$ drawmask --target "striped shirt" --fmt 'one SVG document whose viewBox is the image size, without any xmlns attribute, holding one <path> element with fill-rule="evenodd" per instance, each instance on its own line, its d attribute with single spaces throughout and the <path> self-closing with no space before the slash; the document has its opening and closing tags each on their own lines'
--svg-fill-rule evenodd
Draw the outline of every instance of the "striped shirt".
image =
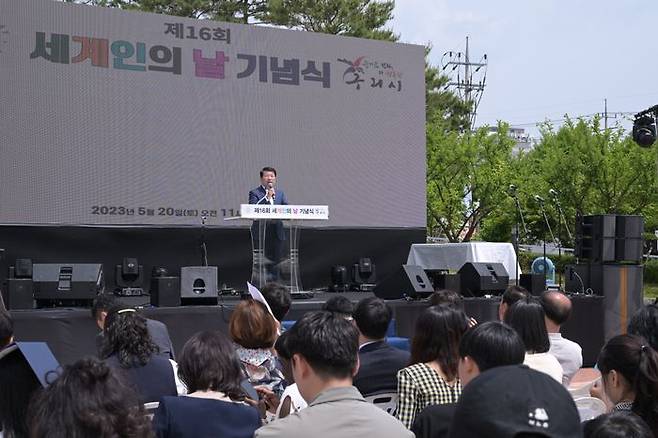
<svg viewBox="0 0 658 438">
<path fill-rule="evenodd" d="M 456 403 L 461 394 L 462 388 L 459 379 L 452 386 L 446 382 L 440 374 L 428 365 L 423 363 L 419 363 L 407 367 L 399 371 L 397 375 L 398 383 L 398 398 L 396 416 L 409 430 L 417 414 L 429 405 L 440 404 Z"/>
</svg>

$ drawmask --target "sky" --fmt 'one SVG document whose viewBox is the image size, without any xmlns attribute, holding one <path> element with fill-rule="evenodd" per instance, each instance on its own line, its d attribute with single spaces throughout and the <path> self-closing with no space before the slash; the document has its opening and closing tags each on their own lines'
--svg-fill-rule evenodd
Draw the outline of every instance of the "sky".
<svg viewBox="0 0 658 438">
<path fill-rule="evenodd" d="M 429 62 L 440 67 L 443 54 L 448 51 L 464 51 L 468 35 L 471 61 L 479 61 L 484 53 L 488 58 L 486 84 L 475 125 L 494 124 L 500 119 L 525 130 L 535 137 L 539 134 L 535 122 L 563 119 L 565 114 L 575 117 L 604 111 L 604 98 L 608 103 L 608 112 L 638 112 L 658 103 L 658 0 L 561 0 L 465 0 L 396 0 L 393 19 L 388 25 L 400 38 L 400 42 L 433 45 Z M 627 128 L 633 124 L 627 120 L 622 124 Z M 615 119 L 609 119 L 609 125 L 614 125 Z"/>
</svg>

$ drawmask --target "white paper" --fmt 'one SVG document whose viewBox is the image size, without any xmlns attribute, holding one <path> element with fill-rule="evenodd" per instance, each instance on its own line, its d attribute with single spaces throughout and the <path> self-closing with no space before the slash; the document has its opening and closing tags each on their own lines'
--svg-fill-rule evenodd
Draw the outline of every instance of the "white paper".
<svg viewBox="0 0 658 438">
<path fill-rule="evenodd" d="M 270 307 L 266 300 L 258 288 L 257 288 L 249 282 L 247 282 L 247 285 L 249 293 L 253 299 L 262 303 L 265 305 L 268 311 L 272 317 L 276 320 Z"/>
</svg>

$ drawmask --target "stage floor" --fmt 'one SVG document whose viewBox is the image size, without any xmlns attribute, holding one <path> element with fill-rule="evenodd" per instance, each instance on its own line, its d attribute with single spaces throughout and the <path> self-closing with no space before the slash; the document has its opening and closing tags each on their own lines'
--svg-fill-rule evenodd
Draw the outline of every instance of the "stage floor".
<svg viewBox="0 0 658 438">
<path fill-rule="evenodd" d="M 96 337 L 98 329 L 89 309 L 77 308 L 60 308 L 56 309 L 23 310 L 11 311 L 16 339 L 23 341 L 46 341 L 61 364 L 69 363 L 88 355 L 96 356 Z M 142 311 L 146 317 L 161 321 L 167 325 L 176 351 L 180 351 L 184 343 L 195 333 L 202 330 L 220 330 L 226 334 L 231 311 L 240 300 L 238 296 L 223 297 L 218 306 L 191 306 L 168 308 L 144 307 Z M 592 366 L 604 342 L 603 327 L 603 296 L 572 296 L 573 310 L 571 318 L 561 331 L 565 337 L 579 343 L 583 348 L 584 364 Z M 417 316 L 428 306 L 428 301 L 391 300 L 390 304 L 394 310 L 398 337 L 412 337 Z M 464 298 L 466 313 L 480 322 L 496 320 L 500 297 L 485 298 Z M 312 298 L 294 300 L 286 320 L 296 320 L 308 311 L 319 310 L 328 298 L 337 294 L 317 291 Z M 354 302 L 373 294 L 361 292 L 340 293 Z M 145 301 L 144 297 L 136 297 L 131 299 L 131 305 L 139 305 Z"/>
</svg>

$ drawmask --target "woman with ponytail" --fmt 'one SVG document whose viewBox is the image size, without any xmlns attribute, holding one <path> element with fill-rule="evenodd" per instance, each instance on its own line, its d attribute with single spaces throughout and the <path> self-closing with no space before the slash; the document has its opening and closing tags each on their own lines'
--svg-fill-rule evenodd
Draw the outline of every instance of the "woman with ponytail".
<svg viewBox="0 0 658 438">
<path fill-rule="evenodd" d="M 658 354 L 648 343 L 644 338 L 633 335 L 619 335 L 609 340 L 600 353 L 597 363 L 597 368 L 601 371 L 604 391 L 614 406 L 613 411 L 632 411 L 643 419 L 650 427 L 654 436 L 658 438 Z"/>
</svg>

